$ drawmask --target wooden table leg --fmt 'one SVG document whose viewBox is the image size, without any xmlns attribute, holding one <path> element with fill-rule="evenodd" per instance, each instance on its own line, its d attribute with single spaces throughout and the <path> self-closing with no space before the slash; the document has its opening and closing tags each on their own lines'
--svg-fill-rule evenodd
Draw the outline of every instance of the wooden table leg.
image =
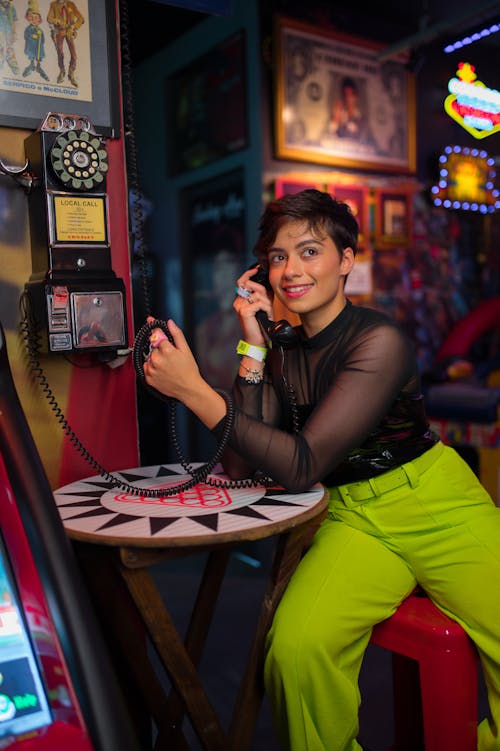
<svg viewBox="0 0 500 751">
<path fill-rule="evenodd" d="M 228 751 L 228 741 L 217 716 L 207 696 L 194 665 L 184 645 L 149 572 L 145 569 L 129 569 L 122 565 L 121 574 L 141 614 L 151 639 L 176 691 L 182 698 L 196 734 L 207 751 Z M 164 743 L 163 738 L 157 748 L 172 748 Z"/>
<path fill-rule="evenodd" d="M 304 551 L 318 527 L 321 520 L 311 524 L 310 522 L 281 535 L 278 541 L 272 570 L 260 613 L 255 635 L 233 714 L 229 737 L 229 751 L 247 751 L 250 747 L 264 692 L 262 673 L 264 662 L 265 640 L 273 619 L 274 614 L 287 585 L 299 562 Z"/>
<path fill-rule="evenodd" d="M 130 595 L 116 569 L 114 550 L 81 544 L 74 544 L 75 549 L 101 628 L 129 713 L 143 748 L 152 748 L 152 716 L 159 728 L 166 717 L 166 701 L 158 677 L 151 666 L 147 652 L 147 633 Z"/>
<path fill-rule="evenodd" d="M 198 667 L 201 659 L 222 584 L 231 552 L 230 548 L 222 548 L 209 554 L 194 606 L 184 642 L 186 650 L 194 666 Z M 172 730 L 166 744 L 170 751 L 185 751 L 185 743 L 180 731 L 185 711 L 184 702 L 177 692 L 172 691 L 168 700 L 168 710 L 170 726 Z"/>
</svg>

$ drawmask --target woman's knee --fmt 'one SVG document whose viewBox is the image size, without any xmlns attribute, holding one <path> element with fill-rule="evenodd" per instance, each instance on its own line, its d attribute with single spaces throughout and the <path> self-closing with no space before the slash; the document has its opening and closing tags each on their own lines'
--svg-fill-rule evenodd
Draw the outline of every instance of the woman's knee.
<svg viewBox="0 0 500 751">
<path fill-rule="evenodd" d="M 313 665 L 326 660 L 335 663 L 339 657 L 349 644 L 351 637 L 340 628 L 333 616 L 330 621 L 318 623 L 312 619 L 308 621 L 302 621 L 300 625 L 292 619 L 281 617 L 278 611 L 267 637 L 267 658 L 283 672 L 293 665 L 296 669 L 300 665 L 307 669 L 307 665 Z"/>
</svg>

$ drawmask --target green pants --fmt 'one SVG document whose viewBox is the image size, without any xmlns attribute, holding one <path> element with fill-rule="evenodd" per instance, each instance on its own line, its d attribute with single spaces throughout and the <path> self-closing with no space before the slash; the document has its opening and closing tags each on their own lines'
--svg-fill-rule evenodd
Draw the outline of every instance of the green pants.
<svg viewBox="0 0 500 751">
<path fill-rule="evenodd" d="M 278 736 L 283 749 L 294 751 L 358 751 L 359 672 L 373 625 L 389 617 L 418 582 L 442 611 L 461 624 L 477 646 L 487 686 L 491 716 L 480 723 L 478 733 L 478 751 L 500 751 L 500 512 L 470 469 L 454 450 L 439 444 L 431 450 L 436 456 L 432 466 L 416 479 L 410 470 L 411 483 L 364 502 L 343 502 L 335 488 L 331 490 L 330 514 L 318 531 L 311 546 L 295 572 L 279 606 L 268 636 L 264 678 Z"/>
</svg>

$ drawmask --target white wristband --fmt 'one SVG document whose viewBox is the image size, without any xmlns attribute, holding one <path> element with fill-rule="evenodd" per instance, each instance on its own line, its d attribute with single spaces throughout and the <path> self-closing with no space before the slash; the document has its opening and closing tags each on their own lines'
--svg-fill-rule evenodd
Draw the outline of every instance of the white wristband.
<svg viewBox="0 0 500 751">
<path fill-rule="evenodd" d="M 256 345 L 252 345 L 247 342 L 241 339 L 238 344 L 236 352 L 241 355 L 246 355 L 254 359 L 259 362 L 264 362 L 266 358 L 267 353 L 267 349 Z"/>
</svg>

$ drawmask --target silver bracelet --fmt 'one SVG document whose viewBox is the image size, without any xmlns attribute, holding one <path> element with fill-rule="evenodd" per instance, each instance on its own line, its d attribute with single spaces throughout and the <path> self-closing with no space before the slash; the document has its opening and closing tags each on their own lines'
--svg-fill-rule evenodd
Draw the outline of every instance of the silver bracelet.
<svg viewBox="0 0 500 751">
<path fill-rule="evenodd" d="M 241 363 L 241 367 L 245 370 L 247 374 L 244 378 L 247 383 L 254 384 L 260 384 L 263 380 L 263 370 L 259 370 L 248 368 Z"/>
</svg>

